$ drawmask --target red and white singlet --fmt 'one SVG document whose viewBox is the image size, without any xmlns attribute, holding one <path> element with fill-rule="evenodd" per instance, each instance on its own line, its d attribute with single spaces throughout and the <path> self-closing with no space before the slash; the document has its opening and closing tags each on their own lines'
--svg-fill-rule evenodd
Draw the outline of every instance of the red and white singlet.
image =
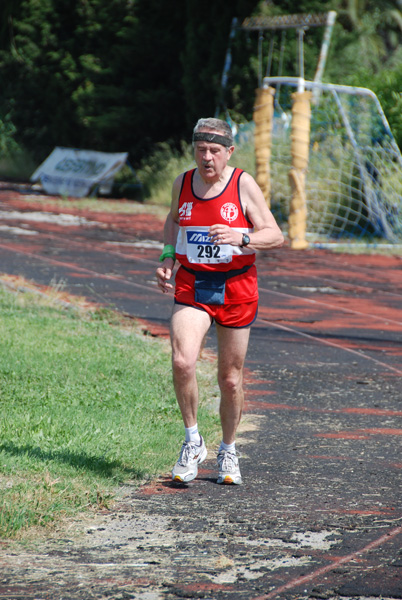
<svg viewBox="0 0 402 600">
<path fill-rule="evenodd" d="M 185 270 L 208 272 L 227 272 L 228 276 L 225 293 L 225 304 L 238 304 L 258 300 L 257 275 L 255 265 L 255 250 L 246 247 L 242 248 L 228 244 L 215 245 L 208 233 L 210 226 L 214 224 L 228 225 L 242 233 L 253 233 L 253 225 L 246 217 L 243 211 L 240 195 L 240 180 L 243 170 L 235 168 L 224 190 L 218 195 L 212 198 L 204 199 L 195 195 L 193 188 L 194 169 L 185 173 L 179 198 L 179 230 L 176 246 L 176 258 L 185 269 L 180 269 L 176 275 L 176 301 L 184 303 L 194 302 L 194 293 L 193 288 L 194 276 Z M 235 271 L 250 267 L 246 272 L 230 277 L 230 271 Z"/>
</svg>

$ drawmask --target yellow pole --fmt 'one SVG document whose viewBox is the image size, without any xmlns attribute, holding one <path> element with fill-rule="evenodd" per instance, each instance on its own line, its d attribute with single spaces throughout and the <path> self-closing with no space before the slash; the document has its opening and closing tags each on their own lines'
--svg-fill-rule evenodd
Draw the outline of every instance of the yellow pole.
<svg viewBox="0 0 402 600">
<path fill-rule="evenodd" d="M 292 164 L 289 174 L 289 180 L 292 192 L 288 225 L 288 230 L 291 248 L 294 249 L 305 249 L 309 246 L 305 238 L 306 232 L 307 211 L 305 189 L 305 180 L 309 157 L 310 122 L 311 116 L 311 109 L 310 102 L 312 94 L 304 91 L 292 94 L 293 103 L 292 110 L 291 146 Z"/>
<path fill-rule="evenodd" d="M 256 180 L 262 191 L 269 207 L 270 205 L 270 167 L 271 145 L 271 136 L 273 119 L 274 105 L 273 101 L 275 92 L 274 88 L 268 87 L 264 87 L 256 90 L 256 98 L 254 108 L 254 116 L 255 128 L 254 139 L 256 166 Z"/>
</svg>

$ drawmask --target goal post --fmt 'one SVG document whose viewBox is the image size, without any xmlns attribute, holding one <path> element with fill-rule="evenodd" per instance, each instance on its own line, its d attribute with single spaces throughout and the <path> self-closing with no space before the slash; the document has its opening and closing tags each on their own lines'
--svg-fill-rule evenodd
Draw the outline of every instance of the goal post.
<svg viewBox="0 0 402 600">
<path fill-rule="evenodd" d="M 322 243 L 330 240 L 385 239 L 393 243 L 402 241 L 402 156 L 377 96 L 369 89 L 321 82 L 337 12 L 331 11 L 327 13 L 248 17 L 240 27 L 245 30 L 258 32 L 258 86 L 254 109 L 254 118 L 256 178 L 271 209 L 287 231 L 292 249 L 304 249 L 311 243 Z M 305 80 L 303 39 L 307 30 L 313 27 L 324 27 L 324 35 L 313 82 Z M 283 40 L 285 30 L 294 30 L 298 38 L 298 77 L 282 76 L 283 55 L 285 50 Z M 279 60 L 279 72 L 277 77 L 270 76 L 274 44 L 273 38 L 277 30 L 282 30 Z M 266 77 L 262 76 L 264 31 L 271 32 Z"/>
<path fill-rule="evenodd" d="M 253 118 L 255 124 L 254 137 L 256 172 L 256 180 L 263 193 L 264 197 L 269 205 L 270 191 L 270 167 L 271 145 L 272 128 L 274 112 L 274 99 L 275 89 L 269 86 L 265 86 L 256 90 L 256 95 Z"/>
<path fill-rule="evenodd" d="M 288 174 L 291 190 L 291 194 L 290 207 L 288 221 L 288 234 L 292 249 L 305 249 L 309 246 L 306 238 L 307 206 L 305 190 L 305 181 L 309 158 L 310 118 L 311 120 L 311 92 L 307 91 L 298 91 L 292 94 L 291 145 L 291 166 Z"/>
<path fill-rule="evenodd" d="M 275 97 L 269 156 L 270 202 L 272 212 L 287 215 L 288 235 L 293 249 L 307 248 L 309 242 L 318 243 L 328 239 L 372 237 L 382 238 L 394 243 L 402 240 L 402 156 L 377 96 L 370 89 L 307 81 L 301 83 L 298 77 L 266 77 L 263 81 L 263 88 L 281 91 Z"/>
</svg>

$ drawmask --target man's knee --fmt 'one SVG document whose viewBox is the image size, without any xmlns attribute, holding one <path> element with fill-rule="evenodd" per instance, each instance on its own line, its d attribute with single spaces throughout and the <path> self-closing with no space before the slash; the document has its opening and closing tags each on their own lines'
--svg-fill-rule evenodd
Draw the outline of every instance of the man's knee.
<svg viewBox="0 0 402 600">
<path fill-rule="evenodd" d="M 190 358 L 180 353 L 173 353 L 172 360 L 172 365 L 174 376 L 182 378 L 191 377 L 194 375 L 196 367 L 196 362 Z"/>
<path fill-rule="evenodd" d="M 243 382 L 242 370 L 233 369 L 233 370 L 218 373 L 218 381 L 220 389 L 225 391 L 227 393 L 233 393 L 238 392 L 238 390 L 242 388 Z"/>
</svg>

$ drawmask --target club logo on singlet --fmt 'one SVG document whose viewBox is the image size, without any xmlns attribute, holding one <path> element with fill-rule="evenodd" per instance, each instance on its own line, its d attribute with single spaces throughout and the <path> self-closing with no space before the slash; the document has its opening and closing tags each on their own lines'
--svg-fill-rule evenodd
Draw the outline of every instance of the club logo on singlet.
<svg viewBox="0 0 402 600">
<path fill-rule="evenodd" d="M 229 222 L 230 223 L 236 220 L 238 216 L 238 209 L 236 205 L 232 203 L 228 202 L 230 203 L 225 203 L 221 208 L 220 213 L 222 217 L 224 220 Z"/>
<path fill-rule="evenodd" d="M 193 206 L 193 202 L 184 202 L 182 206 L 179 209 L 179 216 L 181 220 L 189 220 L 191 217 L 192 210 Z"/>
</svg>

